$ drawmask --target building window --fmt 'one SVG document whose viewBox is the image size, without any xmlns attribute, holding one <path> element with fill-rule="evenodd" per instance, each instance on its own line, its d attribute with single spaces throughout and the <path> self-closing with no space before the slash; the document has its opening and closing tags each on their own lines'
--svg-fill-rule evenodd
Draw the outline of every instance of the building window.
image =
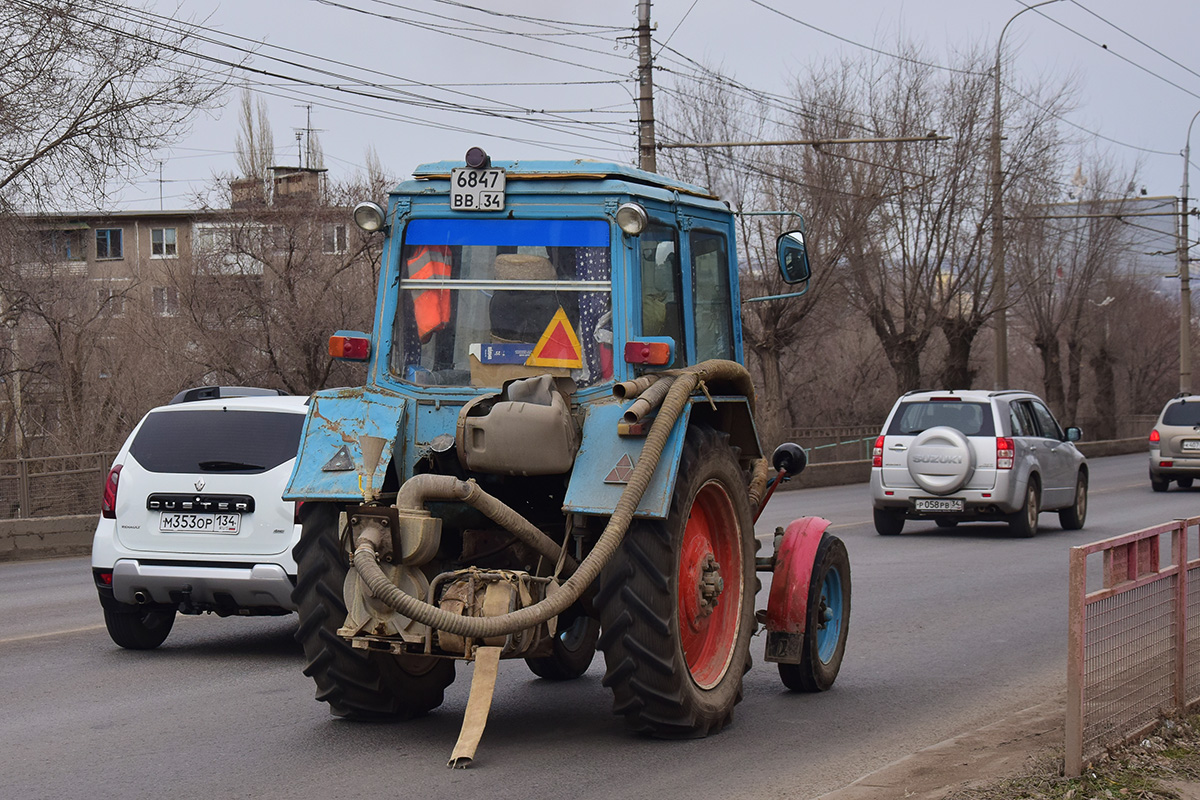
<svg viewBox="0 0 1200 800">
<path fill-rule="evenodd" d="M 174 287 L 153 287 L 153 311 L 156 316 L 175 316 L 178 312 L 178 290 Z"/>
<path fill-rule="evenodd" d="M 322 252 L 326 254 L 344 254 L 347 250 L 347 229 L 345 224 L 328 224 L 324 226 L 323 237 L 323 245 Z"/>
<path fill-rule="evenodd" d="M 95 256 L 97 260 L 117 260 L 123 258 L 123 234 L 122 229 L 98 229 L 95 231 L 96 237 L 96 247 Z"/>
<path fill-rule="evenodd" d="M 151 228 L 151 256 L 158 258 L 173 258 L 178 256 L 176 232 L 176 228 Z"/>
<path fill-rule="evenodd" d="M 109 288 L 98 288 L 98 306 L 106 316 L 121 316 L 124 312 L 124 294 Z"/>
</svg>

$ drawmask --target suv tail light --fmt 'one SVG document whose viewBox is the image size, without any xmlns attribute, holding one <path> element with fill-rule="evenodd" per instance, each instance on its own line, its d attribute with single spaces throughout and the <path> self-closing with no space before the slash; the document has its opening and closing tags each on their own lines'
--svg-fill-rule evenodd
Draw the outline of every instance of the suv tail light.
<svg viewBox="0 0 1200 800">
<path fill-rule="evenodd" d="M 882 467 L 883 452 L 885 436 L 881 434 L 877 438 L 874 443 L 872 450 L 872 467 Z"/>
<path fill-rule="evenodd" d="M 1153 429 L 1149 436 L 1149 443 L 1160 443 L 1160 435 L 1158 429 Z"/>
<path fill-rule="evenodd" d="M 102 500 L 102 517 L 108 519 L 115 519 L 115 506 L 117 495 L 118 481 L 122 466 L 118 464 L 113 466 L 110 470 L 105 481 L 104 486 Z"/>
<path fill-rule="evenodd" d="M 996 462 L 997 469 L 1012 469 L 1015 455 L 1015 447 L 1013 439 L 1006 437 L 997 437 L 996 444 Z"/>
</svg>

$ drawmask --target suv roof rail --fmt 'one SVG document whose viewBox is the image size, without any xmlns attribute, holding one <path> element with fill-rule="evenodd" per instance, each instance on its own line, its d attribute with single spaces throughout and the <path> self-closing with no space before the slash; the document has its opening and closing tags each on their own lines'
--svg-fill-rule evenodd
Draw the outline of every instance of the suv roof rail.
<svg viewBox="0 0 1200 800">
<path fill-rule="evenodd" d="M 998 390 L 989 393 L 988 396 L 991 397 L 995 397 L 1008 394 L 1028 394 L 1027 390 Z"/>
<path fill-rule="evenodd" d="M 204 400 L 240 397 L 273 396 L 288 396 L 287 391 L 257 387 L 235 386 L 202 386 L 188 389 L 179 392 L 169 401 L 168 405 Z"/>
</svg>

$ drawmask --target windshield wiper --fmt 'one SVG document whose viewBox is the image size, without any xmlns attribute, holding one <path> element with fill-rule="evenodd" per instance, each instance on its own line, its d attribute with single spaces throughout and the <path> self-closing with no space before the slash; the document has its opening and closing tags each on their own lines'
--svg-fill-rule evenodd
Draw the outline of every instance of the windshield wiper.
<svg viewBox="0 0 1200 800">
<path fill-rule="evenodd" d="M 207 471 L 229 471 L 259 469 L 266 469 L 261 465 L 242 462 L 221 460 L 212 460 L 198 462 L 199 469 Z"/>
</svg>

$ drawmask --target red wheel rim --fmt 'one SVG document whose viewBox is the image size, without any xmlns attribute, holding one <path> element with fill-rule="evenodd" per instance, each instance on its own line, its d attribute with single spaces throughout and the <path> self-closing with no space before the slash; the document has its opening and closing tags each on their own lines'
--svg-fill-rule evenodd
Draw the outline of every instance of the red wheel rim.
<svg viewBox="0 0 1200 800">
<path fill-rule="evenodd" d="M 678 616 L 681 644 L 690 675 L 701 688 L 711 688 L 720 682 L 732 658 L 739 630 L 742 599 L 742 552 L 739 527 L 730 499 L 722 486 L 714 481 L 702 485 L 693 502 L 683 535 L 679 566 Z"/>
</svg>

